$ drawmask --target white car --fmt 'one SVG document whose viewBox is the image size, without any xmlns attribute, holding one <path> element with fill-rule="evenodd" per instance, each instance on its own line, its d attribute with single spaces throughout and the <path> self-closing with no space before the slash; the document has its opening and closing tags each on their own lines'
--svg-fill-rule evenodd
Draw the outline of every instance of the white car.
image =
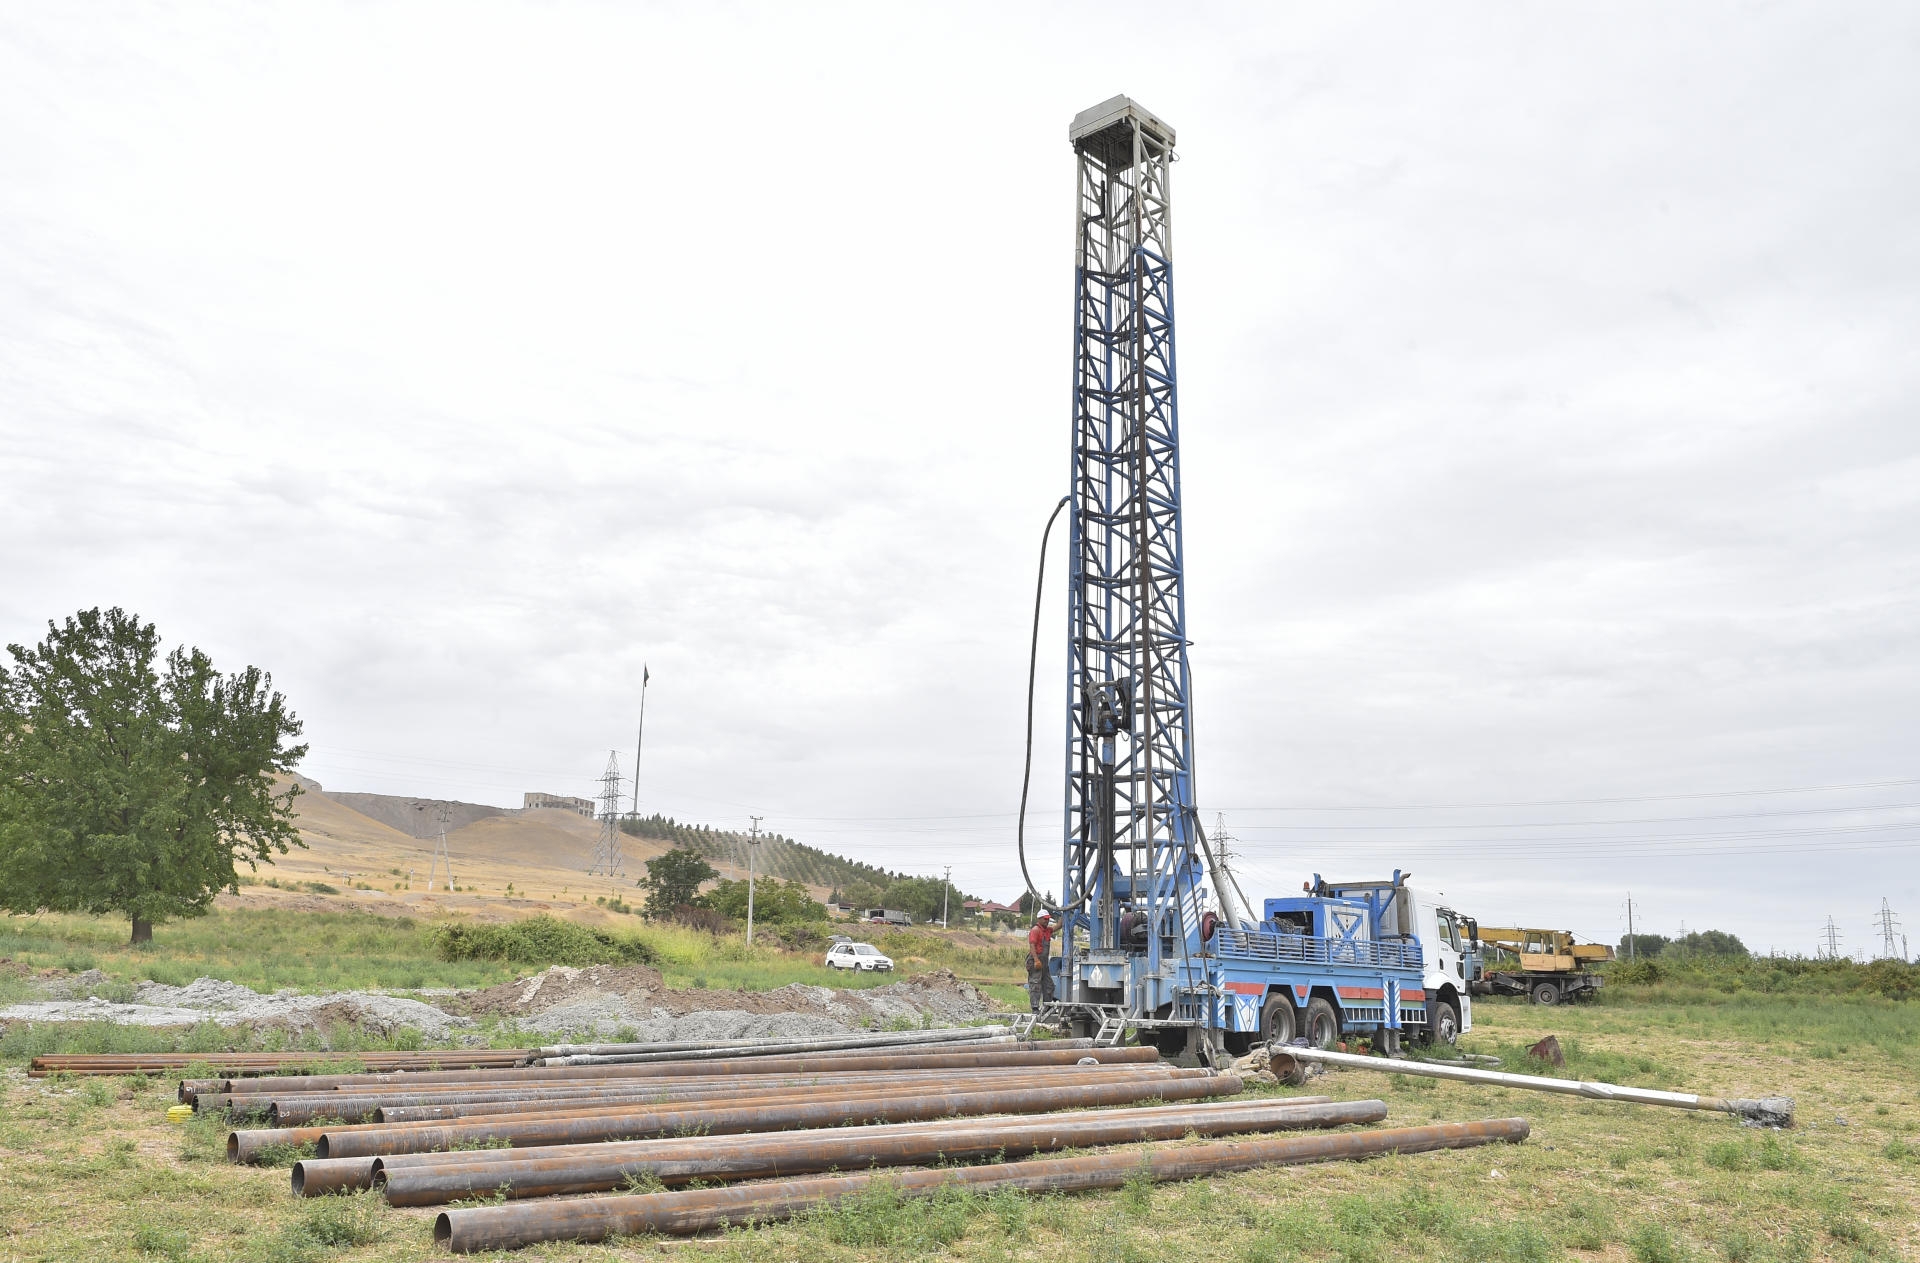
<svg viewBox="0 0 1920 1263">
<path fill-rule="evenodd" d="M 847 942 L 834 945 L 826 954 L 825 963 L 828 967 L 860 971 L 893 971 L 894 962 L 871 945 L 864 943 Z"/>
</svg>

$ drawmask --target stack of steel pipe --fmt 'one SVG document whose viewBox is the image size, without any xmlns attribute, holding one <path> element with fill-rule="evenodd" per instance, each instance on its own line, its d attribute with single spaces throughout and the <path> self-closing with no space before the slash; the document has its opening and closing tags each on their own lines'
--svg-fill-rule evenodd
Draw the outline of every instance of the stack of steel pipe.
<svg viewBox="0 0 1920 1263">
<path fill-rule="evenodd" d="M 677 1134 L 733 1134 L 873 1122 L 903 1122 L 984 1113 L 1037 1113 L 1061 1109 L 1134 1104 L 1150 1100 L 1183 1101 L 1237 1094 L 1243 1085 L 1235 1076 L 1154 1066 L 1093 1067 L 1037 1079 L 1029 1075 L 873 1082 L 825 1089 L 804 1087 L 794 1094 L 742 1096 L 733 1088 L 716 1084 L 707 1095 L 658 1103 L 596 1103 L 564 1098 L 545 1111 L 473 1116 L 452 1120 L 238 1130 L 229 1135 L 229 1156 L 236 1161 L 252 1161 L 270 1147 L 313 1143 L 318 1157 L 376 1156 L 502 1143 L 518 1146 L 591 1143 Z"/>
<path fill-rule="evenodd" d="M 266 1107 L 254 1098 L 329 1092 L 369 1095 L 392 1093 L 606 1085 L 611 1089 L 717 1078 L 764 1078 L 838 1073 L 874 1075 L 929 1070 L 958 1070 L 1069 1065 L 1089 1060 L 1103 1064 L 1154 1063 L 1158 1058 L 1151 1049 L 1091 1049 L 1086 1041 L 1057 1041 L 1045 1046 L 1030 1044 L 966 1051 L 920 1051 L 885 1056 L 879 1051 L 781 1058 L 549 1068 L 521 1068 L 182 1080 L 180 1098 L 201 1108 L 257 1113 Z"/>
<path fill-rule="evenodd" d="M 1090 1040 L 1055 1040 L 1041 1043 L 996 1039 L 898 1049 L 884 1046 L 827 1052 L 777 1055 L 764 1054 L 716 1059 L 539 1067 L 492 1068 L 482 1072 L 459 1068 L 338 1074 L 187 1079 L 180 1083 L 180 1100 L 194 1104 L 198 1097 L 313 1090 L 391 1084 L 466 1084 L 478 1081 L 532 1083 L 565 1080 L 617 1079 L 728 1074 L 809 1073 L 837 1069 L 884 1071 L 919 1068 L 1007 1066 L 1073 1062 L 1091 1054 L 1100 1060 L 1154 1060 L 1152 1049 L 1092 1049 Z"/>
<path fill-rule="evenodd" d="M 1080 1157 L 1039 1159 L 965 1167 L 915 1168 L 614 1197 L 587 1197 L 447 1210 L 437 1217 L 434 1237 L 457 1253 L 514 1248 L 555 1240 L 595 1241 L 611 1236 L 650 1233 L 690 1234 L 733 1224 L 770 1222 L 857 1194 L 882 1174 L 901 1195 L 924 1198 L 950 1186 L 978 1190 L 1005 1188 L 1050 1192 L 1117 1188 L 1144 1172 L 1149 1180 L 1169 1181 L 1275 1165 L 1363 1158 L 1379 1154 L 1419 1152 L 1525 1140 L 1529 1129 L 1524 1118 L 1359 1132 L 1172 1145 L 1156 1149 L 1122 1148 Z"/>
<path fill-rule="evenodd" d="M 1041 1151 L 1197 1135 L 1214 1136 L 1378 1122 L 1387 1111 L 1380 1101 L 1334 1103 L 1322 1096 L 1277 1100 L 1223 1101 L 1024 1116 L 981 1116 L 918 1123 L 842 1127 L 742 1136 L 719 1148 L 704 1138 L 673 1137 L 633 1142 L 301 1161 L 292 1169 L 293 1192 L 310 1197 L 354 1188 L 381 1187 L 392 1205 L 433 1205 L 477 1195 L 519 1198 L 612 1190 L 631 1180 L 652 1178 L 668 1186 L 696 1181 L 734 1181 L 805 1173 L 993 1157 L 1018 1157 Z"/>
</svg>

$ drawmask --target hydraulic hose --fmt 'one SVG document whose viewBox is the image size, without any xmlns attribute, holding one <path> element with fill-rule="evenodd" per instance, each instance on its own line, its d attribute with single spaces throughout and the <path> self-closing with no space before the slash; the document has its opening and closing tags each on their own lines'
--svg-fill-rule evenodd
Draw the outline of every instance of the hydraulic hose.
<svg viewBox="0 0 1920 1263">
<path fill-rule="evenodd" d="M 1037 674 L 1037 644 L 1044 589 L 1047 550 L 1051 529 L 1061 512 L 1070 502 L 1072 496 L 1063 496 L 1046 521 L 1040 551 L 1031 638 L 1027 698 L 1025 756 L 1020 804 L 1017 822 L 1017 847 L 1020 865 L 1029 895 L 1034 905 L 1046 907 L 1057 912 L 1065 912 L 1067 908 L 1046 900 L 1035 887 L 1028 869 L 1024 848 L 1024 820 L 1030 791 L 1035 689 Z M 1071 907 L 1076 907 L 1086 901 L 1085 894 Z"/>
</svg>

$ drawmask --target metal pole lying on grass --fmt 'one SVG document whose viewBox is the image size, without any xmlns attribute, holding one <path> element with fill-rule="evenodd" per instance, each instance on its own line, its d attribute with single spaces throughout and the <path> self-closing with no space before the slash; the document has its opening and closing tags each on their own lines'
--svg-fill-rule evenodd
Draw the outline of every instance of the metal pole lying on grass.
<svg viewBox="0 0 1920 1263">
<path fill-rule="evenodd" d="M 546 1066 L 632 1064 L 659 1061 L 695 1060 L 807 1052 L 852 1050 L 878 1047 L 903 1048 L 926 1044 L 985 1043 L 1016 1038 L 1011 1027 L 993 1026 L 973 1028 L 951 1028 L 859 1036 L 830 1037 L 791 1041 L 769 1041 L 756 1046 L 654 1051 L 647 1045 L 564 1045 L 540 1050 L 534 1065 Z"/>
<path fill-rule="evenodd" d="M 1123 1080 L 1195 1077 L 1196 1071 L 1140 1065 L 1107 1067 L 1055 1067 L 980 1074 L 955 1073 L 936 1080 L 916 1079 L 900 1082 L 885 1076 L 826 1084 L 714 1084 L 692 1092 L 638 1091 L 634 1092 L 482 1093 L 467 1097 L 439 1094 L 362 1097 L 348 1092 L 267 1098 L 270 1125 L 282 1127 L 309 1125 L 321 1119 L 355 1120 L 368 1117 L 390 1123 L 518 1113 L 632 1110 L 654 1105 L 686 1108 L 701 1103 L 744 1103 L 753 1099 L 826 1099 L 830 1097 L 969 1088 L 1060 1085 Z M 442 1111 L 415 1114 L 410 1107 Z"/>
<path fill-rule="evenodd" d="M 518 1146 L 591 1143 L 642 1138 L 698 1129 L 709 1136 L 839 1125 L 851 1122 L 910 1122 L 966 1114 L 1029 1113 L 1135 1103 L 1146 1100 L 1186 1100 L 1239 1094 L 1244 1084 L 1234 1075 L 1212 1077 L 1114 1082 L 1005 1090 L 985 1090 L 872 1096 L 776 1105 L 760 1103 L 722 1109 L 708 1106 L 575 1116 L 399 1126 L 388 1128 L 326 1130 L 316 1141 L 316 1157 L 329 1158 L 425 1152 L 499 1141 Z"/>
<path fill-rule="evenodd" d="M 597 1197 L 447 1210 L 437 1217 L 433 1236 L 457 1253 L 516 1248 L 554 1240 L 596 1241 L 610 1236 L 649 1233 L 691 1234 L 735 1223 L 775 1221 L 856 1193 L 881 1178 L 905 1197 L 927 1197 L 948 1186 L 977 1190 L 1012 1188 L 1041 1192 L 1116 1188 L 1143 1172 L 1153 1181 L 1169 1181 L 1253 1168 L 1523 1141 L 1529 1132 L 1524 1118 L 1364 1132 L 1181 1145 L 1145 1151 L 1130 1148 L 1096 1155 L 937 1169 L 922 1168 L 620 1197 Z"/>
<path fill-rule="evenodd" d="M 1298 1064 L 1315 1063 L 1398 1074 L 1455 1080 L 1577 1096 L 1589 1099 L 1728 1113 L 1756 1125 L 1789 1127 L 1793 1124 L 1794 1100 L 1785 1096 L 1756 1099 L 1725 1098 L 1492 1071 L 1427 1062 L 1374 1057 L 1289 1046 L 1271 1050 L 1271 1058 L 1277 1073 L 1284 1073 L 1280 1064 L 1287 1058 Z"/>
<path fill-rule="evenodd" d="M 511 1199 L 612 1190 L 635 1176 L 650 1176 L 672 1186 L 698 1180 L 730 1182 L 833 1171 L 921 1165 L 999 1157 L 1015 1159 L 1039 1152 L 1160 1140 L 1178 1140 L 1190 1133 L 1212 1137 L 1380 1122 L 1387 1108 L 1378 1100 L 1301 1106 L 1265 1101 L 1251 1107 L 1166 1107 L 1117 1115 L 1098 1111 L 1030 1118 L 958 1121 L 933 1127 L 877 1127 L 835 1128 L 738 1138 L 724 1146 L 679 1139 L 645 1142 L 654 1151 L 640 1155 L 578 1150 L 494 1151 L 496 1161 L 411 1165 L 387 1169 L 383 1158 L 373 1180 L 393 1206 L 426 1206 L 478 1196 L 504 1196 Z"/>
<path fill-rule="evenodd" d="M 1017 1065 L 1070 1064 L 1089 1057 L 1103 1064 L 1158 1061 L 1158 1054 L 1152 1047 L 1090 1048 L 1084 1039 L 980 1047 L 855 1050 L 783 1057 L 537 1068 L 513 1068 L 484 1073 L 458 1071 L 397 1074 L 247 1078 L 224 1080 L 225 1094 L 235 1095 L 333 1089 L 345 1086 L 505 1083 L 540 1083 L 581 1080 L 686 1078 L 746 1074 L 798 1074 L 916 1069 L 970 1068 Z"/>
</svg>

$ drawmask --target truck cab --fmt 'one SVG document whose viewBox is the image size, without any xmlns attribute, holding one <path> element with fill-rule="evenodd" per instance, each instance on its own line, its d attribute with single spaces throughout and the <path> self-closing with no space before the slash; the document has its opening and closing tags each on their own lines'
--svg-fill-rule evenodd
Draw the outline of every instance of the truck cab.
<svg viewBox="0 0 1920 1263">
<path fill-rule="evenodd" d="M 1383 942 L 1403 945 L 1406 962 L 1420 970 L 1419 999 L 1424 1010 L 1414 1024 L 1416 1036 L 1425 1042 L 1452 1043 L 1472 1026 L 1469 982 L 1478 972 L 1477 962 L 1463 927 L 1466 919 L 1411 882 L 1410 875 L 1397 871 L 1387 881 L 1329 882 L 1317 875 L 1307 886 L 1308 893 L 1330 903 L 1360 904 L 1368 910 L 1375 935 Z M 1415 997 L 1403 992 L 1403 1002 Z"/>
</svg>

